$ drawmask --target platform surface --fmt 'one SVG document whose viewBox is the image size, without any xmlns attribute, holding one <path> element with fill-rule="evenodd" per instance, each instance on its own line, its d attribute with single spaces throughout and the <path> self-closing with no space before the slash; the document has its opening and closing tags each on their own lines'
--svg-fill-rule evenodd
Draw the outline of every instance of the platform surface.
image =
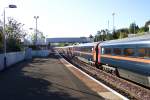
<svg viewBox="0 0 150 100">
<path fill-rule="evenodd" d="M 55 54 L 51 54 L 49 57 L 45 58 L 36 58 L 31 61 L 25 61 L 15 65 L 11 68 L 10 68 L 5 71 L 0 73 L 0 100 L 103 100 L 104 98 L 100 96 L 94 91 L 90 88 L 82 81 L 76 76 L 66 67 L 63 65 Z"/>
</svg>

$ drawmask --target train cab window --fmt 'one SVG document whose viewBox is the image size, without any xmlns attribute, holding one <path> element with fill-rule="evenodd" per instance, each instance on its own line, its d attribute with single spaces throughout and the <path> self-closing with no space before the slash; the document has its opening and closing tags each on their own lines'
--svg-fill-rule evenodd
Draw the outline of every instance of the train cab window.
<svg viewBox="0 0 150 100">
<path fill-rule="evenodd" d="M 87 47 L 87 52 L 91 53 L 92 51 L 92 47 Z"/>
<path fill-rule="evenodd" d="M 93 49 L 95 48 L 91 48 L 91 51 L 95 50 Z"/>
<path fill-rule="evenodd" d="M 82 47 L 82 52 L 91 52 L 91 48 L 93 47 Z"/>
<path fill-rule="evenodd" d="M 121 55 L 121 49 L 119 48 L 114 48 L 113 51 L 114 54 L 117 55 Z"/>
<path fill-rule="evenodd" d="M 111 48 L 104 48 L 104 53 L 107 54 L 111 54 Z"/>
<path fill-rule="evenodd" d="M 125 48 L 124 51 L 124 55 L 127 56 L 134 56 L 135 52 L 133 48 Z"/>
</svg>

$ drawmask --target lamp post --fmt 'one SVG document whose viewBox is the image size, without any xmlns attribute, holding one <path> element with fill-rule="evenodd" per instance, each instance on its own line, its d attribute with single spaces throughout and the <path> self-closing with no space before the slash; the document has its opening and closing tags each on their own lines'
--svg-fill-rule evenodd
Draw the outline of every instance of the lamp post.
<svg viewBox="0 0 150 100">
<path fill-rule="evenodd" d="M 3 16 L 4 16 L 3 23 L 3 41 L 4 51 L 3 49 L 4 55 L 4 67 L 6 67 L 6 46 L 7 48 L 6 43 L 6 39 L 5 26 L 5 9 L 8 8 L 17 8 L 17 6 L 15 5 L 9 5 L 8 7 L 4 7 L 4 11 Z"/>
<path fill-rule="evenodd" d="M 35 45 L 37 45 L 37 18 L 38 20 L 39 16 L 34 16 L 34 17 L 36 21 L 36 28 L 35 32 L 36 30 L 35 35 Z"/>
<path fill-rule="evenodd" d="M 113 34 L 115 30 L 114 22 L 115 18 L 113 17 L 115 17 L 115 13 L 112 13 L 113 19 Z"/>
<path fill-rule="evenodd" d="M 107 25 L 108 23 L 108 29 L 106 33 L 107 35 L 109 32 L 109 19 Z"/>
</svg>

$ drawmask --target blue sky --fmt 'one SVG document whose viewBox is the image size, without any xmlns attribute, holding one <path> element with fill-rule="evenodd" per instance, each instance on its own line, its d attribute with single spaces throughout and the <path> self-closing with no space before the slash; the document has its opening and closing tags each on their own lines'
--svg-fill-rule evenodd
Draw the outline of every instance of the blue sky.
<svg viewBox="0 0 150 100">
<path fill-rule="evenodd" d="M 42 31 L 48 37 L 74 37 L 89 36 L 90 34 L 94 35 L 99 30 L 108 28 L 108 19 L 110 24 L 109 26 L 109 30 L 112 30 L 112 14 L 114 11 L 115 15 L 115 25 L 116 29 L 125 27 L 129 27 L 130 23 L 135 21 L 139 26 L 140 26 L 144 25 L 145 21 L 150 20 L 150 15 L 149 10 L 150 8 L 149 3 L 150 5 L 150 0 L 0 0 L 0 19 L 4 18 L 3 17 L 3 8 L 7 6 L 9 4 L 16 4 L 18 8 L 16 9 L 7 9 L 6 12 L 6 16 L 12 16 L 18 20 L 19 21 L 25 24 L 25 28 L 28 30 L 31 27 L 35 28 L 35 21 L 33 18 L 34 15 L 38 15 L 40 17 L 38 20 L 38 29 Z"/>
</svg>

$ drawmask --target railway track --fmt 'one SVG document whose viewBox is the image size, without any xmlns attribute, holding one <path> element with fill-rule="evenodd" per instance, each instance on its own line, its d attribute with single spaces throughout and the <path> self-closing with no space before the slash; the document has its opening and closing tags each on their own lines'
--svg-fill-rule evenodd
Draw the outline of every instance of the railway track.
<svg viewBox="0 0 150 100">
<path fill-rule="evenodd" d="M 71 58 L 67 59 L 69 58 L 62 56 L 67 60 L 70 60 L 68 61 L 75 65 L 82 70 L 93 77 L 107 85 L 115 90 L 121 94 L 129 98 L 129 99 L 142 100 L 149 100 L 150 98 L 150 90 L 138 85 L 123 79 L 111 74 L 107 73 L 88 64 L 83 62 L 84 61 L 81 61 L 75 57 L 73 58 Z"/>
</svg>

